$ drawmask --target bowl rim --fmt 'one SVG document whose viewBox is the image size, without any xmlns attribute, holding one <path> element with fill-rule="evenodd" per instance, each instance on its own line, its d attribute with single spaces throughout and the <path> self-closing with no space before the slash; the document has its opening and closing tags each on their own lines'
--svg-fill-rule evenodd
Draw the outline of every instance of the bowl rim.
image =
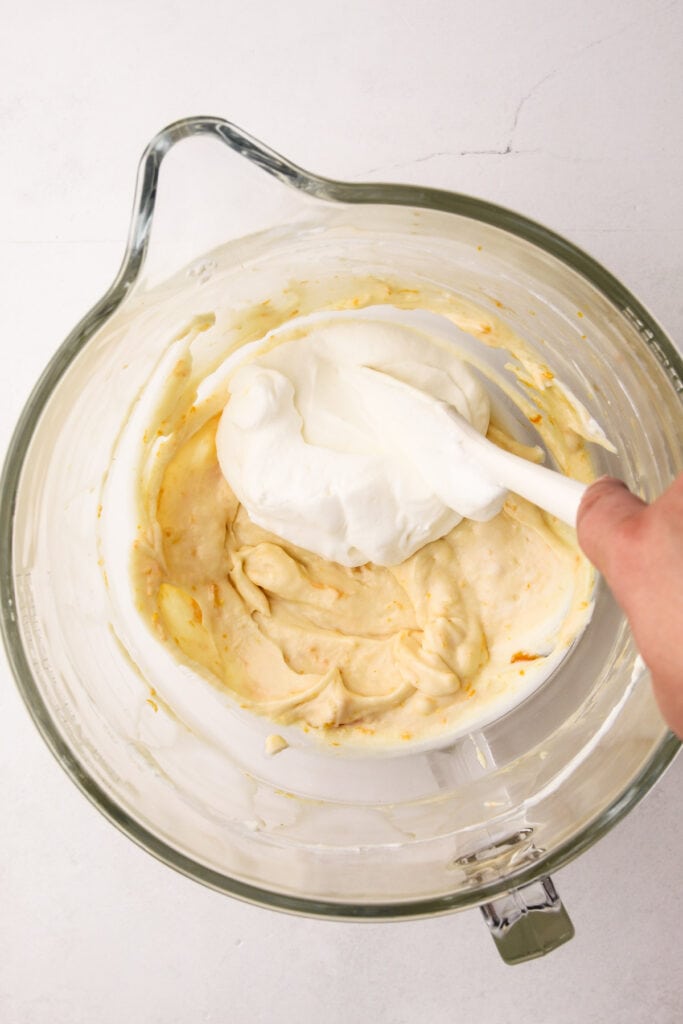
<svg viewBox="0 0 683 1024">
<path fill-rule="evenodd" d="M 682 743 L 671 733 L 666 733 L 642 769 L 618 797 L 555 850 L 501 879 L 463 891 L 439 896 L 364 903 L 316 899 L 262 888 L 214 870 L 175 849 L 119 806 L 81 764 L 59 732 L 34 679 L 22 640 L 18 619 L 13 560 L 13 529 L 18 489 L 25 458 L 44 407 L 67 369 L 102 324 L 116 311 L 139 279 L 149 244 L 160 167 L 166 153 L 180 140 L 198 135 L 212 136 L 287 186 L 326 202 L 407 206 L 455 214 L 499 228 L 536 245 L 584 277 L 635 325 L 641 337 L 666 371 L 683 402 L 683 358 L 659 325 L 639 301 L 601 264 L 568 241 L 538 223 L 504 207 L 460 193 L 402 184 L 344 182 L 311 174 L 220 117 L 199 116 L 177 120 L 155 135 L 144 151 L 139 164 L 131 224 L 121 266 L 110 288 L 75 326 L 44 369 L 25 404 L 8 446 L 0 481 L 0 598 L 2 611 L 0 625 L 9 663 L 22 698 L 42 737 L 60 765 L 90 802 L 118 829 L 161 862 L 204 885 L 258 906 L 297 914 L 341 920 L 359 919 L 376 920 L 434 916 L 481 904 L 562 867 L 602 837 L 640 801 L 672 762 Z"/>
</svg>

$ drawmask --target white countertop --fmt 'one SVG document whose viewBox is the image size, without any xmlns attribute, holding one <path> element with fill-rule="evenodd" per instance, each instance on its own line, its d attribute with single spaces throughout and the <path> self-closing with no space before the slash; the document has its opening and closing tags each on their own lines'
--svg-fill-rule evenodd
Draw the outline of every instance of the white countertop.
<svg viewBox="0 0 683 1024">
<path fill-rule="evenodd" d="M 163 125 L 183 115 L 210 113 L 225 116 L 304 166 L 337 177 L 422 183 L 481 195 L 543 222 L 592 253 L 637 294 L 681 346 L 683 342 L 683 97 L 681 0 L 499 0 L 316 2 L 124 0 L 115 4 L 35 1 L 9 7 L 3 15 L 0 195 L 1 330 L 0 443 L 2 450 L 32 383 L 65 335 L 110 282 L 123 250 L 136 162 L 147 140 Z M 4 661 L 0 665 L 0 1020 L 5 1024 L 148 1024 L 336 1022 L 526 1024 L 672 1024 L 682 1019 L 683 758 L 640 806 L 593 849 L 554 877 L 578 932 L 574 941 L 544 959 L 511 969 L 501 963 L 477 911 L 433 920 L 396 924 L 346 924 L 297 919 L 243 905 L 191 882 L 159 864 L 111 827 L 83 798 L 56 764 L 28 718 Z"/>
</svg>

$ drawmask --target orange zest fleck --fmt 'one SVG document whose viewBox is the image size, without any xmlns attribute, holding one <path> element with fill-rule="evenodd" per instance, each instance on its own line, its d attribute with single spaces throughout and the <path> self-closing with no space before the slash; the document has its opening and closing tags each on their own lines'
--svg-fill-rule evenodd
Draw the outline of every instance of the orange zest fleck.
<svg viewBox="0 0 683 1024">
<path fill-rule="evenodd" d="M 524 662 L 528 662 L 536 660 L 543 656 L 540 654 L 530 653 L 522 651 L 517 651 L 512 656 L 510 660 L 511 663 Z"/>
</svg>

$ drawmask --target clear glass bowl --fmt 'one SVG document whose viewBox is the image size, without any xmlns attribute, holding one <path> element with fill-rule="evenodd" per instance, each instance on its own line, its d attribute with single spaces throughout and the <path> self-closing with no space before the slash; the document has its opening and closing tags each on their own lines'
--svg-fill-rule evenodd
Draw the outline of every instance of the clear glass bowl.
<svg viewBox="0 0 683 1024">
<path fill-rule="evenodd" d="M 201 723 L 179 722 L 164 713 L 151 728 L 146 700 L 155 678 L 142 678 L 119 636 L 98 548 L 98 504 L 122 422 L 169 337 L 153 329 L 139 342 L 153 305 L 162 301 L 171 311 L 178 285 L 193 280 L 195 312 L 205 312 L 217 301 L 239 301 L 265 266 L 269 279 L 285 283 L 293 265 L 322 281 L 360 272 L 433 282 L 505 318 L 542 356 L 599 420 L 618 450 L 600 455 L 598 470 L 615 473 L 646 499 L 656 496 L 683 467 L 683 364 L 672 343 L 632 295 L 593 260 L 550 231 L 510 211 L 459 194 L 397 185 L 351 184 L 311 176 L 220 118 L 195 118 L 175 123 L 153 139 L 142 157 L 129 242 L 121 269 L 111 288 L 73 331 L 47 367 L 20 418 L 4 467 L 0 516 L 3 634 L 19 688 L 43 737 L 75 782 L 108 818 L 159 859 L 209 886 L 264 906 L 334 918 L 400 918 L 434 914 L 481 904 L 503 955 L 511 962 L 542 953 L 573 934 L 548 875 L 594 842 L 639 801 L 674 757 L 680 743 L 666 730 L 624 618 L 601 584 L 593 620 L 581 640 L 546 684 L 500 720 L 439 750 L 370 762 L 334 760 L 304 750 L 267 760 L 232 735 L 226 743 L 203 734 Z M 214 291 L 211 247 L 226 244 L 232 270 L 229 294 Z M 183 744 L 182 768 L 173 751 Z"/>
</svg>

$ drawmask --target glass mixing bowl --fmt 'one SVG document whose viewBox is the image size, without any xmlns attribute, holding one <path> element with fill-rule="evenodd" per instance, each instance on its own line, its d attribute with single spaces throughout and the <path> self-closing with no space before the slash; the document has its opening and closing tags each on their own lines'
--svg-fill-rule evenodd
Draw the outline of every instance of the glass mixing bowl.
<svg viewBox="0 0 683 1024">
<path fill-rule="evenodd" d="M 0 521 L 3 633 L 17 683 L 41 734 L 77 785 L 113 823 L 165 863 L 218 890 L 263 906 L 331 918 L 388 919 L 427 915 L 481 905 L 503 956 L 511 962 L 541 954 L 572 936 L 572 927 L 547 874 L 591 845 L 640 800 L 672 760 L 680 744 L 665 728 L 624 618 L 601 583 L 590 627 L 545 685 L 497 721 L 438 749 L 395 758 L 343 760 L 297 749 L 270 759 L 236 727 L 225 737 L 200 720 L 182 720 L 150 698 L 155 667 L 141 674 L 120 634 L 99 549 L 98 508 L 122 422 L 170 337 L 155 326 L 154 309 L 171 311 L 180 285 L 191 294 L 191 312 L 206 313 L 219 300 L 239 306 L 246 294 L 267 301 L 295 267 L 322 283 L 357 273 L 429 281 L 503 317 L 557 373 L 602 425 L 618 451 L 597 455 L 597 470 L 619 475 L 643 498 L 653 499 L 683 467 L 683 364 L 672 344 L 635 298 L 597 263 L 558 236 L 510 211 L 455 193 L 395 185 L 342 183 L 310 175 L 219 118 L 178 121 L 151 140 L 141 162 L 130 237 L 121 269 L 111 288 L 69 336 L 45 370 L 20 418 L 4 467 Z M 230 265 L 229 285 L 216 294 L 212 245 Z"/>
</svg>

